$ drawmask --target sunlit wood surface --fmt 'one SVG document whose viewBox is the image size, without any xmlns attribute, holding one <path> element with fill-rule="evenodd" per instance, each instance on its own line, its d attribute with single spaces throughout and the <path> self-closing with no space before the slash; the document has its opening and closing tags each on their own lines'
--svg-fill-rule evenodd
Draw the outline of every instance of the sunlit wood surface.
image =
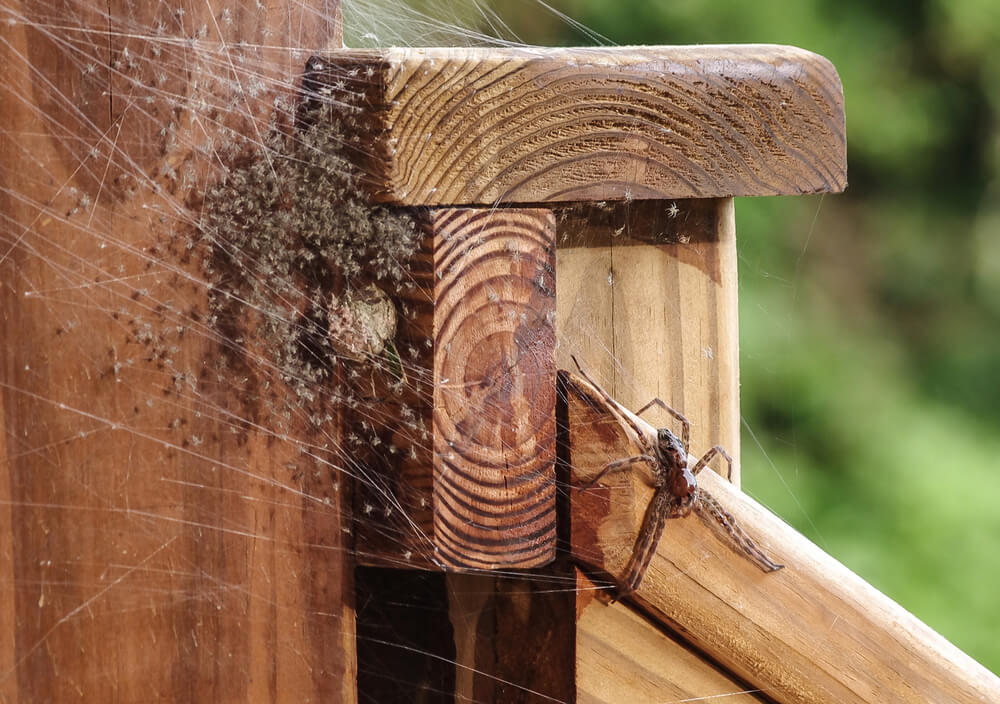
<svg viewBox="0 0 1000 704">
<path fill-rule="evenodd" d="M 686 641 L 771 699 L 785 704 L 923 702 L 1000 702 L 999 679 L 722 478 L 708 471 L 699 474 L 699 485 L 715 497 L 765 551 L 786 568 L 766 575 L 728 545 L 718 532 L 694 515 L 668 521 L 657 551 L 633 600 L 651 619 L 682 635 Z M 605 477 L 598 486 L 572 494 L 572 551 L 580 563 L 620 581 L 652 491 L 644 464 L 632 471 Z M 599 397 L 585 380 L 568 376 L 568 416 L 573 483 L 584 483 L 608 461 L 637 453 L 619 422 L 608 419 Z M 656 430 L 636 417 L 646 433 Z"/>
<path fill-rule="evenodd" d="M 577 583 L 582 597 L 578 611 L 575 659 L 577 674 L 577 704 L 598 704 L 676 702 L 721 699 L 742 704 L 767 701 L 755 687 L 740 680 L 694 650 L 680 638 L 623 602 L 610 603 L 597 597 L 601 588 L 580 574 Z"/>
<path fill-rule="evenodd" d="M 373 191 L 379 199 L 414 205 L 525 203 L 774 195 L 840 191 L 846 186 L 846 147 L 842 89 L 836 71 L 826 59 L 798 48 L 770 44 L 580 49 L 506 48 L 405 48 L 339 52 L 310 61 L 317 91 L 354 90 L 365 94 L 370 108 L 358 116 L 359 128 L 382 139 L 368 160 Z"/>
</svg>

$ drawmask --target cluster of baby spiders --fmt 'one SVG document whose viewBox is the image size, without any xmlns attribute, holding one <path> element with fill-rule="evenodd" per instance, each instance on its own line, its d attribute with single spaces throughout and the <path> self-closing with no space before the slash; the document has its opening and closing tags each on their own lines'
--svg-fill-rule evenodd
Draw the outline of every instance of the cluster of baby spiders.
<svg viewBox="0 0 1000 704">
<path fill-rule="evenodd" d="M 729 478 L 732 474 L 732 459 L 721 446 L 715 445 L 696 462 L 689 466 L 689 445 L 690 423 L 683 415 L 658 398 L 652 400 L 636 412 L 637 417 L 653 406 L 661 407 L 681 424 L 682 431 L 680 439 L 669 428 L 658 428 L 654 441 L 616 401 L 583 370 L 576 358 L 571 358 L 582 376 L 604 400 L 615 419 L 633 431 L 641 454 L 609 462 L 592 479 L 576 488 L 582 490 L 594 485 L 607 473 L 622 470 L 639 463 L 646 463 L 652 470 L 655 492 L 645 513 L 620 589 L 619 596 L 627 596 L 639 587 L 664 530 L 667 519 L 684 517 L 693 512 L 709 523 L 714 522 L 723 528 L 731 547 L 765 572 L 773 572 L 784 567 L 769 558 L 744 531 L 732 516 L 705 490 L 698 486 L 696 476 L 718 454 L 727 461 Z"/>
</svg>

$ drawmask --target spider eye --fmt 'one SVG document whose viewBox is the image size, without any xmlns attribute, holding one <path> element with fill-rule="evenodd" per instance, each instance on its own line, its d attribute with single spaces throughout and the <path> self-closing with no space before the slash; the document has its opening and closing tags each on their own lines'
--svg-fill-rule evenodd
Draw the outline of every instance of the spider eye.
<svg viewBox="0 0 1000 704">
<path fill-rule="evenodd" d="M 660 428 L 657 433 L 658 443 L 661 448 L 680 458 L 683 454 L 683 448 L 681 442 L 673 432 L 666 428 Z"/>
</svg>

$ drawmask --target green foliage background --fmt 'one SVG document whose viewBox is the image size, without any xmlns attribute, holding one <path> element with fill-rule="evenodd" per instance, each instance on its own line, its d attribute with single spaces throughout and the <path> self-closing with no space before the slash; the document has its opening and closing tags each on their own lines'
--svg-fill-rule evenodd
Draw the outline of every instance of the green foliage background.
<svg viewBox="0 0 1000 704">
<path fill-rule="evenodd" d="M 936 0 L 872 3 L 856 0 L 744 1 L 738 0 L 552 0 L 552 6 L 617 44 L 667 44 L 753 42 L 793 44 L 827 56 L 839 70 L 846 92 L 850 186 L 846 194 L 803 198 L 741 199 L 737 203 L 740 270 L 744 488 L 797 528 L 994 671 L 1000 672 L 1000 397 L 1000 3 L 995 0 Z M 492 5 L 518 39 L 532 44 L 566 45 L 592 43 L 592 39 L 533 0 L 496 0 Z"/>
</svg>

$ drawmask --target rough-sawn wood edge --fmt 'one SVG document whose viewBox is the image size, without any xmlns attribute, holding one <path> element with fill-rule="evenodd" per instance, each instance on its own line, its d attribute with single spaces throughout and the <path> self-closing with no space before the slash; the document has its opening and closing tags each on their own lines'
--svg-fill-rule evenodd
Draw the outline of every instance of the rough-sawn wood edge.
<svg viewBox="0 0 1000 704">
<path fill-rule="evenodd" d="M 775 701 L 784 704 L 931 702 L 1000 702 L 1000 679 L 716 473 L 704 470 L 697 479 L 765 551 L 786 568 L 766 575 L 726 544 L 711 527 L 694 516 L 669 520 L 645 577 L 632 599 L 650 618 L 682 635 L 690 644 Z M 599 485 L 582 492 L 569 488 L 573 558 L 584 566 L 619 580 L 653 491 L 640 464 L 634 470 L 603 478 Z M 638 453 L 621 426 L 602 410 L 603 400 L 584 379 L 562 370 L 560 376 L 567 395 L 571 484 L 584 484 L 606 461 Z M 656 433 L 643 419 L 631 415 L 644 432 Z"/>
<path fill-rule="evenodd" d="M 451 205 L 786 195 L 842 191 L 846 186 L 846 136 L 842 86 L 834 66 L 825 58 L 801 49 L 776 44 L 576 49 L 510 48 L 402 48 L 336 51 L 309 59 L 303 90 L 314 100 L 336 102 L 343 91 L 364 94 L 367 105 L 357 113 L 358 129 L 367 135 L 360 154 L 377 200 L 408 205 Z"/>
</svg>

